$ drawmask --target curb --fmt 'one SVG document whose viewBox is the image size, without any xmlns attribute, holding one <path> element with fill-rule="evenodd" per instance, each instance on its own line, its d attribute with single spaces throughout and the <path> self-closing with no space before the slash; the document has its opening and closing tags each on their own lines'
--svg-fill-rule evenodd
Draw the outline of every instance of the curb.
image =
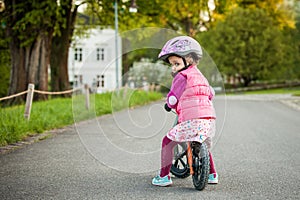
<svg viewBox="0 0 300 200">
<path fill-rule="evenodd" d="M 280 100 L 280 102 L 290 107 L 299 111 L 300 111 L 300 98 L 298 99 L 294 99 L 284 100 Z"/>
</svg>

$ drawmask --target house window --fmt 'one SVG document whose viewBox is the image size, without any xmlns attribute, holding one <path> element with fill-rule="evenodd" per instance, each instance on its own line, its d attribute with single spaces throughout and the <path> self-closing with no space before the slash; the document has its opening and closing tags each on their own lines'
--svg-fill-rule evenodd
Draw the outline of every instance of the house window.
<svg viewBox="0 0 300 200">
<path fill-rule="evenodd" d="M 74 55 L 74 60 L 76 61 L 80 61 L 78 62 L 82 61 L 82 48 L 75 48 Z"/>
<path fill-rule="evenodd" d="M 104 59 L 104 48 L 97 48 L 96 51 L 96 57 L 97 61 L 101 61 L 99 60 L 103 61 Z"/>
<path fill-rule="evenodd" d="M 82 86 L 83 80 L 83 79 L 82 75 L 74 75 L 74 88 L 79 87 L 81 84 Z"/>
<path fill-rule="evenodd" d="M 104 75 L 99 76 L 101 75 L 97 75 L 97 87 L 104 87 Z"/>
</svg>

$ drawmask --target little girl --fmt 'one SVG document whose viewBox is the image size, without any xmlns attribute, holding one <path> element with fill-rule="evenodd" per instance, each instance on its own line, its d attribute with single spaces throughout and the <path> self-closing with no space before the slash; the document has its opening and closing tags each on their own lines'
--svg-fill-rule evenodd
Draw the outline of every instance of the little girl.
<svg viewBox="0 0 300 200">
<path fill-rule="evenodd" d="M 167 96 L 167 101 L 164 108 L 168 111 L 175 108 L 178 115 L 178 124 L 169 131 L 162 141 L 161 160 L 161 167 L 160 174 L 153 178 L 152 183 L 153 185 L 162 186 L 167 186 L 172 184 L 172 181 L 169 175 L 172 163 L 173 155 L 173 149 L 179 142 L 196 141 L 201 143 L 205 142 L 209 150 L 210 162 L 210 171 L 208 183 L 214 184 L 218 183 L 218 175 L 215 169 L 211 151 L 212 142 L 211 138 L 215 135 L 215 118 L 216 120 L 215 110 L 213 106 L 212 99 L 214 96 L 214 91 L 202 73 L 198 70 L 197 65 L 202 56 L 202 50 L 200 44 L 192 38 L 187 36 L 180 36 L 172 39 L 167 42 L 162 49 L 158 57 L 167 63 L 171 64 L 172 68 L 172 76 L 174 77 L 171 88 Z"/>
</svg>

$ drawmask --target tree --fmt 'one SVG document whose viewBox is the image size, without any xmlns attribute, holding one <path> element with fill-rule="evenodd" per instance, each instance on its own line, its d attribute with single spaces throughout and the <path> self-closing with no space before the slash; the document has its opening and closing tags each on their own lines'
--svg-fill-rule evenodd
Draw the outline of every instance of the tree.
<svg viewBox="0 0 300 200">
<path fill-rule="evenodd" d="M 122 1 L 118 0 L 118 14 L 119 28 L 120 32 L 124 32 L 130 30 L 147 27 L 154 27 L 169 28 L 180 33 L 191 35 L 193 36 L 200 31 L 200 28 L 209 29 L 213 19 L 212 15 L 213 9 L 209 3 L 209 0 L 192 1 L 192 0 L 169 1 L 157 0 L 149 1 L 139 0 L 135 0 L 135 2 L 138 7 L 138 13 L 130 13 L 129 9 L 133 2 L 133 1 Z M 109 26 L 114 27 L 114 3 L 111 1 L 96 0 L 93 4 L 88 4 L 87 8 L 84 13 L 90 17 L 91 24 L 97 24 L 103 26 Z M 130 56 L 123 54 L 123 73 L 127 72 L 132 62 L 128 60 Z M 134 40 L 142 42 L 146 39 L 155 35 L 157 33 L 153 33 L 153 35 L 138 35 Z M 138 52 L 131 52 L 131 54 L 136 54 L 132 60 L 140 59 L 142 51 Z M 130 45 L 128 40 L 123 39 L 123 44 Z"/>
<path fill-rule="evenodd" d="M 33 83 L 38 90 L 48 90 L 48 67 L 50 62 L 51 44 L 55 21 L 53 19 L 55 18 L 57 5 L 55 1 L 47 0 L 25 1 L 15 0 L 17 1 L 5 1 L 6 9 L 3 13 L 5 19 L 4 20 L 6 24 L 6 35 L 10 41 L 9 43 L 11 59 L 11 67 L 9 95 L 24 91 L 29 83 Z M 22 99 L 16 97 L 13 101 L 17 102 Z M 39 98 L 46 98 L 41 95 L 36 97 Z"/>
<path fill-rule="evenodd" d="M 8 1 L 6 4 L 5 17 L 3 21 L 6 23 L 7 38 L 9 38 L 12 70 L 10 75 L 9 94 L 14 94 L 26 90 L 28 83 L 34 83 L 36 88 L 40 90 L 48 90 L 48 66 L 51 66 L 51 90 L 56 91 L 69 89 L 69 85 L 67 65 L 69 47 L 73 33 L 75 19 L 77 12 L 78 5 L 74 5 L 72 0 L 59 1 L 45 0 L 29 1 L 25 2 L 19 1 Z M 47 98 L 43 95 L 37 95 L 35 99 Z M 20 99 L 13 99 L 20 102 Z"/>
<path fill-rule="evenodd" d="M 210 27 L 213 20 L 213 4 L 209 3 L 209 0 L 203 0 L 197 1 L 189 0 L 171 1 L 173 2 L 168 1 L 158 0 L 158 5 L 163 10 L 159 13 L 160 15 L 160 23 L 174 30 L 178 30 L 190 36 L 194 36 L 202 30 L 208 30 Z"/>
<path fill-rule="evenodd" d="M 62 91 L 70 89 L 68 74 L 68 61 L 69 49 L 74 30 L 75 20 L 76 20 L 77 10 L 80 5 L 74 5 L 72 0 L 66 0 L 60 2 L 60 6 L 58 8 L 58 14 L 56 19 L 58 26 L 58 30 L 52 39 L 50 64 L 51 68 L 51 91 Z"/>
<path fill-rule="evenodd" d="M 0 28 L 0 38 L 2 38 L 0 41 L 0 73 L 0 78 L 1 82 L 0 83 L 0 97 L 5 96 L 7 95 L 9 82 L 10 64 L 9 47 L 8 49 L 9 44 L 5 36 L 5 24 L 3 24 L 1 23 L 2 26 Z"/>
<path fill-rule="evenodd" d="M 286 44 L 290 44 L 291 48 L 291 49 L 288 53 L 288 55 L 292 56 L 292 61 L 290 65 L 287 67 L 291 68 L 289 75 L 288 73 L 289 78 L 294 78 L 299 80 L 300 78 L 300 69 L 299 65 L 300 61 L 300 2 L 295 0 L 295 11 L 296 15 L 295 17 L 296 21 L 295 26 L 297 28 L 293 29 L 288 29 L 286 33 L 283 35 L 291 35 L 291 41 L 286 43 Z"/>
<path fill-rule="evenodd" d="M 259 8 L 265 10 L 268 16 L 272 18 L 274 21 L 274 25 L 278 26 L 281 30 L 285 27 L 294 28 L 295 26 L 294 13 L 294 4 L 296 4 L 297 0 L 292 1 L 282 0 L 262 0 L 264 1 L 258 0 L 232 0 L 228 1 L 220 0 L 214 0 L 215 6 L 216 4 L 216 9 L 214 10 L 213 15 L 214 19 L 220 20 L 221 19 L 222 20 L 236 8 L 238 7 L 243 8 Z"/>
<path fill-rule="evenodd" d="M 245 86 L 247 86 L 254 80 L 275 77 L 286 69 L 281 65 L 284 61 L 284 53 L 282 35 L 278 27 L 274 26 L 273 20 L 266 14 L 264 10 L 256 8 L 236 8 L 228 15 L 224 21 L 217 24 L 216 27 L 209 32 L 210 36 L 210 43 L 208 47 L 213 58 L 223 73 L 229 76 L 236 75 L 240 76 Z"/>
</svg>

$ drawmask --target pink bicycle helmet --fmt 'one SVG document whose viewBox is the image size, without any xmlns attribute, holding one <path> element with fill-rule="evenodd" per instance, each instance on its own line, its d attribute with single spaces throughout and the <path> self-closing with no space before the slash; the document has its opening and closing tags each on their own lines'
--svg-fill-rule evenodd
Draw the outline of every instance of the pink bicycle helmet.
<svg viewBox="0 0 300 200">
<path fill-rule="evenodd" d="M 168 63 L 169 63 L 168 58 L 169 56 L 174 55 L 181 57 L 183 57 L 191 53 L 195 53 L 199 59 L 200 60 L 201 59 L 203 54 L 202 49 L 199 43 L 194 39 L 188 36 L 179 36 L 174 38 L 173 38 L 166 42 L 166 43 L 162 49 L 158 56 L 158 59 L 160 59 Z"/>
</svg>

